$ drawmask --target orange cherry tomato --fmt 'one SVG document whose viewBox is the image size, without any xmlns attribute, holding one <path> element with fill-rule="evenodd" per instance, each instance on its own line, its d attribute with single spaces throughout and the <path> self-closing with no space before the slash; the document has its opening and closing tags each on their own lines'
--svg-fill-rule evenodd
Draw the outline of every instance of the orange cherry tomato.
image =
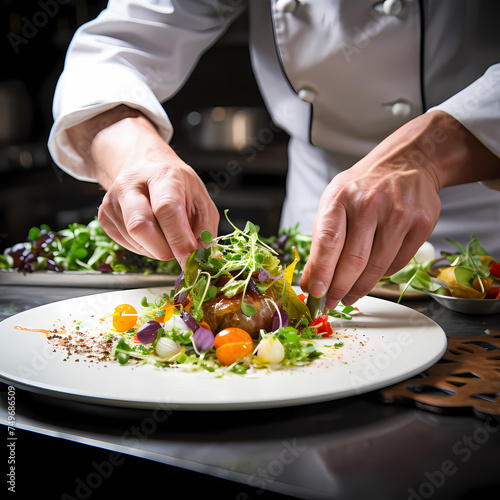
<svg viewBox="0 0 500 500">
<path fill-rule="evenodd" d="M 221 330 L 215 337 L 214 343 L 215 349 L 223 345 L 228 343 L 241 342 L 245 342 L 253 343 L 251 336 L 244 330 L 239 328 L 232 327 Z"/>
<path fill-rule="evenodd" d="M 306 298 L 307 298 L 305 294 L 301 293 L 303 294 L 299 294 L 298 297 L 301 301 L 305 303 L 306 302 Z"/>
<path fill-rule="evenodd" d="M 253 348 L 253 343 L 237 342 L 227 343 L 222 345 L 216 349 L 216 357 L 223 365 L 228 366 L 234 363 L 239 359 L 244 357 L 248 355 L 252 352 Z"/>
<path fill-rule="evenodd" d="M 214 345 L 216 349 L 216 354 L 217 358 L 223 365 L 228 366 L 240 359 L 250 354 L 254 350 L 253 341 L 250 335 L 244 330 L 237 328 L 228 328 L 219 332 L 216 336 L 214 341 Z"/>
<path fill-rule="evenodd" d="M 138 318 L 136 309 L 132 306 L 128 304 L 121 304 L 114 309 L 113 316 L 113 325 L 114 329 L 118 332 L 125 332 L 129 330 L 134 327 L 136 323 Z"/>
</svg>

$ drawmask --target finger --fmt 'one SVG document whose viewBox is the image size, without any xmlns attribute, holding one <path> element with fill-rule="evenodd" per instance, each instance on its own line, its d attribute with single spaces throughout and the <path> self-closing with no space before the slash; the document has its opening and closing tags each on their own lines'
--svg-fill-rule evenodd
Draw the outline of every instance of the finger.
<svg viewBox="0 0 500 500">
<path fill-rule="evenodd" d="M 439 216 L 439 206 L 433 211 L 435 212 L 428 215 L 424 213 L 415 213 L 415 218 L 411 230 L 406 236 L 400 251 L 386 271 L 386 275 L 391 275 L 398 271 L 408 264 L 415 255 L 421 246 L 429 237 L 434 229 L 437 220 Z"/>
<path fill-rule="evenodd" d="M 427 238 L 429 234 L 424 228 L 417 225 L 412 226 L 409 231 L 404 227 L 399 224 L 392 225 L 388 224 L 383 224 L 378 228 L 369 261 L 364 271 L 346 296 L 343 300 L 343 304 L 350 305 L 363 296 L 368 294 L 383 276 L 391 275 L 405 266 L 409 263 L 421 245 Z"/>
<path fill-rule="evenodd" d="M 187 259 L 191 253 L 200 247 L 197 236 L 193 233 L 186 209 L 186 205 L 184 200 L 178 198 L 171 194 L 171 189 L 170 191 L 159 189 L 160 182 L 150 187 L 150 193 L 152 210 L 161 232 L 164 238 L 168 243 L 172 253 L 183 269 Z"/>
<path fill-rule="evenodd" d="M 343 304 L 347 305 L 351 305 L 360 298 L 368 294 L 378 282 L 386 273 L 388 268 L 401 250 L 405 236 L 400 231 L 389 231 L 385 230 L 385 225 L 376 232 L 375 238 L 369 259 L 363 271 L 354 284 L 342 300 Z"/>
<path fill-rule="evenodd" d="M 302 289 L 315 297 L 320 297 L 327 293 L 339 259 L 345 241 L 347 221 L 345 207 L 338 199 L 335 198 L 325 203 L 325 208 L 320 208 L 314 227 L 310 255 L 306 265 L 301 283 Z"/>
<path fill-rule="evenodd" d="M 150 258 L 154 258 L 153 256 L 148 254 L 143 248 L 125 234 L 125 229 L 119 229 L 117 223 L 114 221 L 119 219 L 118 218 L 112 217 L 103 205 L 100 206 L 98 214 L 98 219 L 101 226 L 108 236 L 114 241 L 123 247 L 130 251 L 140 255 L 144 255 Z"/>
<path fill-rule="evenodd" d="M 172 259 L 174 255 L 153 212 L 148 196 L 140 190 L 133 189 L 123 193 L 120 201 L 120 205 L 124 227 L 127 234 L 148 253 L 156 259 L 165 261 Z"/>
<path fill-rule="evenodd" d="M 202 208 L 196 210 L 198 216 L 196 218 L 193 224 L 191 221 L 193 233 L 197 238 L 199 245 L 206 245 L 206 243 L 202 241 L 200 235 L 204 230 L 208 230 L 212 234 L 213 238 L 217 237 L 220 216 L 218 210 L 210 199 L 208 204 Z"/>
<path fill-rule="evenodd" d="M 334 308 L 344 298 L 365 269 L 370 256 L 377 224 L 377 217 L 373 218 L 373 214 L 365 213 L 358 211 L 356 216 L 348 214 L 348 229 L 345 244 L 338 261 L 336 269 L 329 289 L 327 295 L 326 308 Z"/>
</svg>

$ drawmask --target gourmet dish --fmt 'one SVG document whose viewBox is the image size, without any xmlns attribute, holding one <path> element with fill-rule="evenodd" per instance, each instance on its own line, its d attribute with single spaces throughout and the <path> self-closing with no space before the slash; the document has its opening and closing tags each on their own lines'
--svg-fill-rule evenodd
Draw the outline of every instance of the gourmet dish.
<svg viewBox="0 0 500 500">
<path fill-rule="evenodd" d="M 144 297 L 139 307 L 133 304 L 118 304 L 101 321 L 93 336 L 83 330 L 75 332 L 60 328 L 49 333 L 48 338 L 52 344 L 67 347 L 92 344 L 94 350 L 99 353 L 99 361 L 115 359 L 121 364 L 144 363 L 187 371 L 205 370 L 220 373 L 231 372 L 242 374 L 263 368 L 305 366 L 323 355 L 317 340 L 330 340 L 320 346 L 330 352 L 344 347 L 331 326 L 332 317 L 350 319 L 355 307 L 339 305 L 335 310 L 324 311 L 316 318 L 311 317 L 304 295 L 296 293 L 292 285 L 294 270 L 299 260 L 299 255 L 285 268 L 281 263 L 276 252 L 259 238 L 257 227 L 249 221 L 244 230 L 236 228 L 229 234 L 215 238 L 206 230 L 201 235 L 206 247 L 198 249 L 189 258 L 184 271 L 180 273 L 171 291 L 157 296 L 152 300 Z"/>
</svg>

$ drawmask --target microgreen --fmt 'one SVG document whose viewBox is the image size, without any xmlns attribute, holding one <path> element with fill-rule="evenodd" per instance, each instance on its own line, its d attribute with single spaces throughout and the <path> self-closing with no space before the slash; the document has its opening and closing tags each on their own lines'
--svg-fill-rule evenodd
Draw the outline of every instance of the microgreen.
<svg viewBox="0 0 500 500">
<path fill-rule="evenodd" d="M 251 316 L 256 313 L 256 308 L 244 300 L 253 274 L 257 271 L 266 270 L 271 273 L 279 269 L 280 263 L 276 256 L 276 252 L 267 245 L 259 240 L 258 233 L 259 227 L 248 221 L 243 231 L 238 228 L 230 221 L 226 209 L 225 216 L 234 231 L 229 234 L 215 238 L 210 234 L 210 245 L 206 248 L 199 249 L 191 255 L 186 264 L 184 283 L 177 293 L 188 292 L 193 296 L 194 304 L 194 311 L 193 317 L 200 316 L 203 301 L 214 296 L 216 291 L 209 286 L 210 278 L 214 280 L 222 275 L 229 278 L 225 284 L 220 288 L 220 292 L 229 298 L 241 293 L 241 310 L 247 316 Z M 209 237 L 204 230 L 202 237 Z M 206 274 L 206 279 L 202 276 Z"/>
</svg>

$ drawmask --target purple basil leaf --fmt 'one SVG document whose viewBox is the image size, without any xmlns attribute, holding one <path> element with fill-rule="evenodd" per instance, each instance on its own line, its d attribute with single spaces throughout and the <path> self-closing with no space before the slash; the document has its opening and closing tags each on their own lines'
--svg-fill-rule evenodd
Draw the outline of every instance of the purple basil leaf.
<svg viewBox="0 0 500 500">
<path fill-rule="evenodd" d="M 195 333 L 199 328 L 199 326 L 195 319 L 188 313 L 186 311 L 182 311 L 181 314 L 181 318 L 189 329 Z"/>
<path fill-rule="evenodd" d="M 260 281 L 264 281 L 269 278 L 273 280 L 277 280 L 282 278 L 284 274 L 283 271 L 279 276 L 275 277 L 269 274 L 270 273 L 266 270 L 261 270 L 258 275 L 258 280 Z"/>
<path fill-rule="evenodd" d="M 100 263 L 97 268 L 97 270 L 103 273 L 113 272 L 111 271 L 113 271 L 110 265 L 111 264 L 104 263 Z"/>
<path fill-rule="evenodd" d="M 187 298 L 188 296 L 186 292 L 181 292 L 180 294 L 175 296 L 174 300 L 174 304 L 180 304 L 184 302 Z"/>
<path fill-rule="evenodd" d="M 162 326 L 157 321 L 151 320 L 153 321 L 149 321 L 140 327 L 137 331 L 137 339 L 143 344 L 149 344 L 153 343 L 156 339 L 158 330 Z"/>
<path fill-rule="evenodd" d="M 202 327 L 198 327 L 194 333 L 192 338 L 194 347 L 197 353 L 200 354 L 205 352 L 214 346 L 214 337 L 213 333 L 209 330 Z"/>
<path fill-rule="evenodd" d="M 287 327 L 289 323 L 289 316 L 287 312 L 287 311 L 280 309 L 279 311 L 275 311 L 273 315 L 272 322 L 272 330 L 273 332 L 277 330 L 281 327 Z"/>
<path fill-rule="evenodd" d="M 288 236 L 285 232 L 284 234 L 280 235 L 276 242 L 278 246 L 278 247 L 283 248 L 288 240 Z"/>
<path fill-rule="evenodd" d="M 50 270 L 58 272 L 63 272 L 63 269 L 51 259 L 50 258 L 47 262 L 47 269 Z"/>
<path fill-rule="evenodd" d="M 258 288 L 254 280 L 250 280 L 249 282 L 249 286 L 252 292 L 254 292 L 256 295 L 261 296 L 263 295 L 261 291 Z"/>
<path fill-rule="evenodd" d="M 174 289 L 175 293 L 177 293 L 179 285 L 182 280 L 184 276 L 184 271 L 181 271 L 181 272 L 177 278 L 174 284 Z"/>
</svg>

